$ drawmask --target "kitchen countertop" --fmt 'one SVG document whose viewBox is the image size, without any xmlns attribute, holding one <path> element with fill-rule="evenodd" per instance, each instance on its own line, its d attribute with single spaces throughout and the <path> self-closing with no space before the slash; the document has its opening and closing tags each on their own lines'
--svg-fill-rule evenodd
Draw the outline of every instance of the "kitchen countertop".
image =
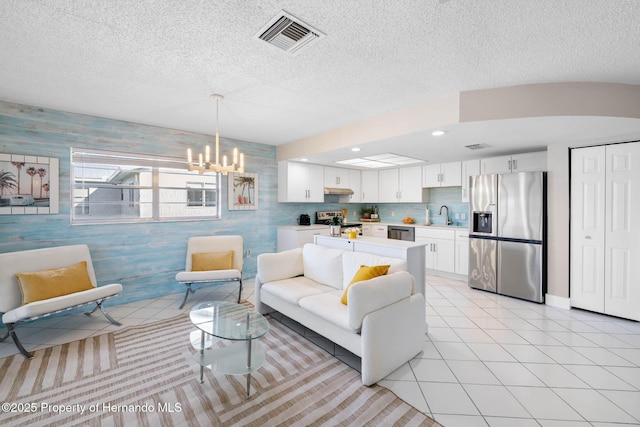
<svg viewBox="0 0 640 427">
<path fill-rule="evenodd" d="M 452 226 L 454 225 L 447 226 L 439 224 L 433 225 L 426 225 L 419 223 L 410 224 L 406 224 L 401 222 L 397 223 L 398 222 L 376 222 L 375 224 L 390 226 L 407 226 L 419 228 L 434 228 L 445 229 L 464 230 L 468 229 L 468 226 Z"/>
<path fill-rule="evenodd" d="M 325 229 L 329 227 L 328 225 L 324 224 L 312 224 L 310 225 L 282 225 L 277 227 L 280 229 L 288 229 L 300 231 L 315 229 Z"/>
<path fill-rule="evenodd" d="M 370 224 L 374 225 L 395 226 L 407 226 L 419 228 L 432 228 L 445 229 L 464 230 L 468 229 L 468 226 L 457 226 L 449 225 L 451 226 L 439 225 L 426 225 L 418 223 L 413 224 L 409 224 L 392 222 L 374 222 L 370 223 L 363 223 L 364 226 Z M 286 225 L 278 226 L 278 228 L 285 229 L 302 230 L 319 229 L 323 229 L 328 227 L 328 225 L 322 224 L 312 224 L 310 225 Z M 347 226 L 343 226 L 343 228 L 351 228 L 348 224 Z"/>
<path fill-rule="evenodd" d="M 318 236 L 319 239 L 339 239 L 349 241 L 359 241 L 364 242 L 375 245 L 390 247 L 404 248 L 424 246 L 426 245 L 426 243 L 409 241 L 390 239 L 380 237 L 360 236 L 354 239 L 352 239 L 345 235 L 341 237 L 325 236 Z"/>
</svg>

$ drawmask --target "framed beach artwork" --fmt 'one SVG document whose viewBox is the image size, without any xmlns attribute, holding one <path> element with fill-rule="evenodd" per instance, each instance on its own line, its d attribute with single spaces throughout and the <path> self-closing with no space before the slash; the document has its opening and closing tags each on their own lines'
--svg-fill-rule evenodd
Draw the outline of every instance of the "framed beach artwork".
<svg viewBox="0 0 640 427">
<path fill-rule="evenodd" d="M 57 214 L 59 210 L 59 160 L 55 158 L 0 153 L 0 215 L 13 214 Z"/>
<path fill-rule="evenodd" d="M 258 178 L 257 174 L 251 173 L 228 173 L 228 210 L 257 210 L 258 206 Z"/>
</svg>

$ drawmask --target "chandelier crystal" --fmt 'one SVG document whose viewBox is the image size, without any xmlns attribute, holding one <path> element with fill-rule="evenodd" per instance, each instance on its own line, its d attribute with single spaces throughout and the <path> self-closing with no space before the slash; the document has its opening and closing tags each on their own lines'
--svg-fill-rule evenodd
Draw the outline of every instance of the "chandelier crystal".
<svg viewBox="0 0 640 427">
<path fill-rule="evenodd" d="M 224 96 L 217 94 L 210 95 L 216 99 L 216 123 L 215 146 L 215 162 L 211 162 L 211 150 L 210 145 L 206 145 L 204 155 L 199 153 L 197 162 L 193 162 L 193 155 L 190 147 L 187 151 L 188 171 L 197 171 L 201 174 L 208 173 L 219 173 L 226 175 L 230 172 L 235 172 L 244 173 L 244 154 L 236 148 L 233 149 L 232 158 L 232 163 L 228 164 L 227 156 L 223 155 L 221 164 L 219 158 L 219 142 L 218 117 L 219 101 L 224 99 Z"/>
</svg>

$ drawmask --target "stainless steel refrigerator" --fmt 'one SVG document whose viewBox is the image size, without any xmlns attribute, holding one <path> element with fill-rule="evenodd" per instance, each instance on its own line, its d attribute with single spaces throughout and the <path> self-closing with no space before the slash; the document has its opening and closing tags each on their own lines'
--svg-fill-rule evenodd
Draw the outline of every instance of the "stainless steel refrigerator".
<svg viewBox="0 0 640 427">
<path fill-rule="evenodd" d="M 469 287 L 485 290 L 540 303 L 544 302 L 546 290 L 546 174 L 542 172 L 525 172 L 521 173 L 482 175 L 470 177 Z"/>
</svg>

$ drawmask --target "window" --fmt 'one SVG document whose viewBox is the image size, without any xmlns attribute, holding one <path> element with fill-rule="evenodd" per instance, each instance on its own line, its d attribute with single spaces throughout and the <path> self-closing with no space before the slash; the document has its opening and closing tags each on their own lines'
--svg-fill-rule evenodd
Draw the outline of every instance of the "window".
<svg viewBox="0 0 640 427">
<path fill-rule="evenodd" d="M 195 171 L 189 173 L 184 161 L 168 158 L 72 148 L 71 154 L 73 187 L 71 216 L 72 224 L 150 221 L 166 221 L 196 219 L 219 219 L 221 214 L 219 183 L 219 174 L 199 174 Z"/>
<path fill-rule="evenodd" d="M 191 182 L 186 184 L 188 188 L 187 195 L 187 207 L 211 207 L 216 205 L 217 192 L 215 188 L 209 184 L 195 183 Z"/>
</svg>

